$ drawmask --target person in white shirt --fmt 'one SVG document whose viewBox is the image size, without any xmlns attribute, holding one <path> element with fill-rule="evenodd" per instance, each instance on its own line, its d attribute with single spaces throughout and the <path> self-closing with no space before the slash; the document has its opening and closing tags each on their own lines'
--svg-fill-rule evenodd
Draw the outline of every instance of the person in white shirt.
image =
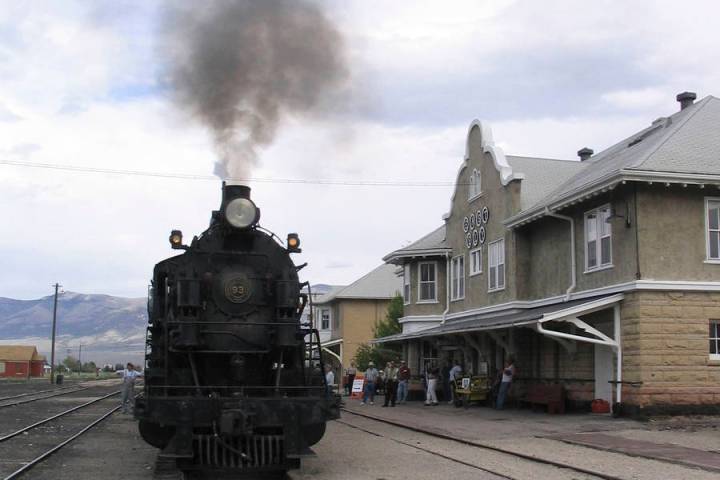
<svg viewBox="0 0 720 480">
<path fill-rule="evenodd" d="M 332 367 L 329 363 L 325 365 L 326 374 L 325 376 L 328 394 L 332 394 L 333 390 L 334 380 L 334 372 L 332 371 Z"/>
<path fill-rule="evenodd" d="M 510 356 L 507 361 L 504 370 L 503 370 L 501 382 L 496 402 L 496 409 L 503 409 L 506 396 L 514 378 L 515 374 L 514 358 Z"/>
<path fill-rule="evenodd" d="M 136 379 L 143 376 L 142 372 L 137 371 L 132 363 L 128 363 L 123 371 L 122 400 L 121 398 L 122 412 L 124 414 L 128 414 L 132 408 L 132 404 L 134 395 L 134 390 Z"/>
</svg>

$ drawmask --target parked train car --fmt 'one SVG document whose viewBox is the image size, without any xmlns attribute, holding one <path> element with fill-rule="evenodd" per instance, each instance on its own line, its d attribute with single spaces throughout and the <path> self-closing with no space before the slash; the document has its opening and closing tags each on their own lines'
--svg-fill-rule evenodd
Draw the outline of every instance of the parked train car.
<svg viewBox="0 0 720 480">
<path fill-rule="evenodd" d="M 323 364 L 317 331 L 299 322 L 308 298 L 302 294 L 297 272 L 305 265 L 296 266 L 289 256 L 300 251 L 300 240 L 296 234 L 289 234 L 285 245 L 273 234 L 259 226 L 260 211 L 250 198 L 250 187 L 223 185 L 221 208 L 213 212 L 209 229 L 184 246 L 181 231 L 172 231 L 170 238 L 171 247 L 184 253 L 159 262 L 155 267 L 149 295 L 149 317 L 144 392 L 136 401 L 135 416 L 139 421 L 139 430 L 145 441 L 161 449 L 160 456 L 174 458 L 182 470 L 220 471 L 224 470 L 265 471 L 287 470 L 299 466 L 300 459 L 324 434 L 326 421 L 339 417 L 339 398 L 328 391 L 322 371 Z"/>
</svg>

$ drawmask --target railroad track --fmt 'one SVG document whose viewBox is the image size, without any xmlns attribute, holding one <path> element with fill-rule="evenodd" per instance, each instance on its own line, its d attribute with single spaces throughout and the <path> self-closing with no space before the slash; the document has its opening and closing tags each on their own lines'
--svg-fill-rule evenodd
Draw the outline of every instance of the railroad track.
<svg viewBox="0 0 720 480">
<path fill-rule="evenodd" d="M 120 393 L 120 391 L 115 391 L 79 405 L 0 437 L 0 458 L 14 458 L 20 455 L 25 455 L 27 459 L 16 462 L 21 466 L 10 472 L 5 471 L 15 467 L 5 467 L 6 464 L 0 464 L 0 478 L 7 480 L 15 479 L 42 462 L 59 450 L 94 427 L 120 408 L 113 398 L 114 405 L 108 410 L 106 405 L 93 419 L 91 423 L 86 423 L 85 414 L 72 416 L 73 413 L 86 409 L 97 410 L 101 402 L 106 401 Z M 55 432 L 49 431 L 53 425 L 56 425 Z M 66 434 L 68 430 L 75 433 Z M 63 419 L 62 423 L 57 421 Z"/>
<path fill-rule="evenodd" d="M 545 465 L 568 471 L 580 473 L 591 478 L 597 478 L 607 480 L 624 480 L 623 478 L 561 462 L 538 457 L 494 446 L 456 438 L 448 435 L 386 419 L 342 409 L 344 413 L 368 419 L 378 423 L 385 424 L 455 443 L 501 454 L 531 462 Z M 390 437 L 344 420 L 334 420 L 336 422 L 358 430 L 402 444 L 465 466 L 471 467 L 510 480 L 518 480 L 506 473 L 455 458 L 421 446 L 416 443 L 407 442 Z"/>
<path fill-rule="evenodd" d="M 36 401 L 68 394 L 93 388 L 92 386 L 85 387 L 69 386 L 56 389 L 46 390 L 35 392 L 27 392 L 22 394 L 0 398 L 0 409 L 8 407 L 15 406 Z"/>
</svg>

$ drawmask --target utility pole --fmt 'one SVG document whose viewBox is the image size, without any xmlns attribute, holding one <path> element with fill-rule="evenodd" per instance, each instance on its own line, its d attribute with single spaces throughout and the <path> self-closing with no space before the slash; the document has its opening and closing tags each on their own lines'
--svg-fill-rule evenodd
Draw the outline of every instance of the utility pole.
<svg viewBox="0 0 720 480">
<path fill-rule="evenodd" d="M 80 344 L 79 347 L 79 354 L 78 358 L 79 366 L 79 376 L 81 376 L 82 370 L 81 353 L 82 355 L 82 344 Z"/>
<path fill-rule="evenodd" d="M 61 286 L 58 282 L 54 285 L 55 291 L 54 300 L 53 317 L 52 330 L 51 353 L 51 365 L 50 380 L 51 384 L 54 384 L 55 355 L 56 326 L 57 310 L 58 291 Z"/>
</svg>

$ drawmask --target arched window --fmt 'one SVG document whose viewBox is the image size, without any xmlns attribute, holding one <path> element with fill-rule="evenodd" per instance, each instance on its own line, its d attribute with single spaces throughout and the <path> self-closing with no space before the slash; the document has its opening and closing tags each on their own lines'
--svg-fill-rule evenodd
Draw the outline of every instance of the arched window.
<svg viewBox="0 0 720 480">
<path fill-rule="evenodd" d="M 481 178 L 479 169 L 474 169 L 470 175 L 469 182 L 468 195 L 468 199 L 472 199 L 481 194 Z"/>
</svg>

